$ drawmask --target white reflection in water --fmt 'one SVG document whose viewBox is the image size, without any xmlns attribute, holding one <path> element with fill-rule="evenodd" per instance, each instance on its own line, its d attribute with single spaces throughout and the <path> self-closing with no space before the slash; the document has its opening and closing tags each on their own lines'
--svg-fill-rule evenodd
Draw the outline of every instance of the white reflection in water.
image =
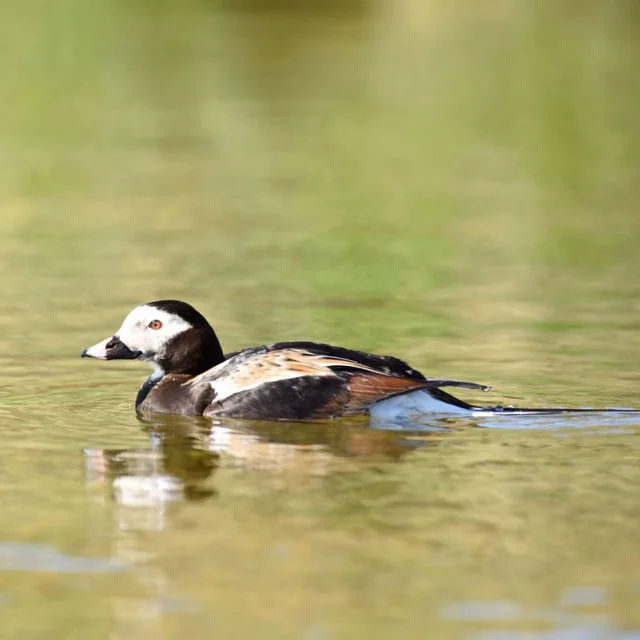
<svg viewBox="0 0 640 640">
<path fill-rule="evenodd" d="M 443 607 L 441 611 L 441 617 L 448 620 L 472 620 L 476 621 L 489 620 L 501 620 L 518 619 L 523 616 L 523 610 L 522 606 L 512 601 L 474 601 L 470 602 L 461 602 L 448 604 Z"/>
<path fill-rule="evenodd" d="M 323 473 L 334 456 L 325 445 L 317 444 L 311 444 L 307 445 L 282 442 L 268 442 L 255 433 L 227 427 L 214 423 L 211 428 L 209 440 L 210 450 L 227 455 L 227 462 L 232 465 L 257 470 L 286 470 L 294 468 L 304 469 L 307 473 Z"/>
<path fill-rule="evenodd" d="M 127 566 L 116 559 L 95 557 L 67 555 L 50 546 L 40 544 L 4 542 L 0 544 L 0 571 L 29 571 L 63 573 L 111 573 L 124 571 Z"/>
<path fill-rule="evenodd" d="M 607 588 L 592 586 L 573 586 L 564 589 L 560 597 L 560 606 L 591 606 L 608 604 L 609 596 L 609 592 Z"/>
<path fill-rule="evenodd" d="M 473 633 L 465 637 L 469 640 L 640 640 L 640 632 L 618 632 L 614 631 L 609 628 L 595 629 L 588 626 L 548 631 L 489 631 Z"/>
<path fill-rule="evenodd" d="M 429 431 L 468 426 L 495 429 L 539 429 L 544 430 L 579 429 L 599 427 L 606 428 L 608 433 L 629 433 L 628 428 L 640 426 L 640 410 L 615 410 L 603 410 L 549 413 L 515 414 L 485 411 L 471 412 L 466 416 L 455 417 L 444 415 L 433 415 L 417 418 L 389 421 L 372 419 L 370 425 L 372 429 L 393 430 L 409 430 L 416 429 Z"/>
<path fill-rule="evenodd" d="M 170 507 L 184 500 L 186 486 L 184 480 L 166 471 L 166 462 L 161 441 L 153 434 L 150 449 L 114 450 L 90 449 L 84 450 L 86 484 L 110 494 L 115 508 L 115 526 L 112 539 L 112 554 L 122 566 L 129 567 L 132 575 L 149 596 L 145 597 L 115 597 L 110 600 L 115 622 L 111 640 L 135 639 L 154 634 L 166 613 L 187 613 L 196 611 L 198 607 L 194 603 L 172 592 L 169 578 L 159 565 L 155 554 L 149 551 L 147 535 L 162 532 L 168 525 Z M 98 501 L 103 502 L 103 494 L 95 494 Z"/>
<path fill-rule="evenodd" d="M 475 632 L 465 636 L 470 640 L 640 640 L 640 632 L 630 632 L 617 629 L 614 619 L 610 615 L 595 613 L 578 613 L 562 608 L 568 606 L 589 606 L 606 604 L 608 591 L 602 587 L 584 587 L 567 587 L 561 594 L 558 607 L 540 611 L 528 610 L 517 602 L 511 601 L 471 601 L 450 603 L 441 608 L 440 617 L 446 620 L 463 623 L 476 622 L 494 622 L 502 625 L 506 622 L 523 623 L 542 623 L 554 627 L 546 630 L 534 631 L 508 630 L 504 629 Z"/>
</svg>

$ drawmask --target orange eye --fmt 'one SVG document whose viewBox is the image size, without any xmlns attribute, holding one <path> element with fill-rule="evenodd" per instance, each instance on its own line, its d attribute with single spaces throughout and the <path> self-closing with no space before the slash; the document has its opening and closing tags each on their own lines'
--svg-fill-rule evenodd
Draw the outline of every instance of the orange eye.
<svg viewBox="0 0 640 640">
<path fill-rule="evenodd" d="M 148 326 L 149 328 L 154 330 L 158 330 L 162 328 L 163 324 L 160 320 L 154 320 L 150 322 Z"/>
</svg>

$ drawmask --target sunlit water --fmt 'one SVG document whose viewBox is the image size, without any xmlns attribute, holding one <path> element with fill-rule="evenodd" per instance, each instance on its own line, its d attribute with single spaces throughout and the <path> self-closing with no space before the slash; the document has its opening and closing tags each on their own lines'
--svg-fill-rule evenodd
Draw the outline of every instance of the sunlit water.
<svg viewBox="0 0 640 640">
<path fill-rule="evenodd" d="M 524 406 L 639 407 L 640 140 L 639 19 L 636 3 L 500 2 L 328 2 L 216 2 L 110 3 L 84 0 L 63 5 L 24 3 L 0 8 L 4 100 L 0 101 L 0 506 L 0 638 L 205 638 L 461 638 L 473 640 L 630 640 L 640 635 L 640 561 L 638 552 L 639 420 L 628 414 L 432 417 L 406 424 L 357 420 L 311 424 L 273 424 L 136 416 L 131 405 L 145 372 L 136 364 L 80 361 L 80 350 L 111 333 L 134 304 L 162 297 L 186 298 L 210 318 L 227 350 L 274 340 L 310 339 L 397 355 L 428 374 L 490 383 L 492 393 L 463 392 L 472 402 Z"/>
</svg>

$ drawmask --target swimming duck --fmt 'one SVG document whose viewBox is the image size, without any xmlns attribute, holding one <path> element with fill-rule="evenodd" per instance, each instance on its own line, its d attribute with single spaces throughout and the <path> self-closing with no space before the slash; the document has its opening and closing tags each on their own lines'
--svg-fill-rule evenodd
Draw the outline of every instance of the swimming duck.
<svg viewBox="0 0 640 640">
<path fill-rule="evenodd" d="M 159 300 L 138 306 L 129 313 L 116 333 L 83 351 L 81 356 L 107 360 L 143 360 L 155 369 L 137 393 L 135 407 L 141 411 L 268 420 L 293 420 L 326 419 L 363 414 L 382 417 L 420 413 L 456 413 L 479 409 L 443 391 L 442 387 L 459 387 L 487 391 L 490 387 L 475 383 L 439 378 L 429 378 L 399 359 L 313 342 L 282 342 L 249 348 L 225 355 L 215 332 L 205 317 L 189 304 L 176 300 Z"/>
</svg>

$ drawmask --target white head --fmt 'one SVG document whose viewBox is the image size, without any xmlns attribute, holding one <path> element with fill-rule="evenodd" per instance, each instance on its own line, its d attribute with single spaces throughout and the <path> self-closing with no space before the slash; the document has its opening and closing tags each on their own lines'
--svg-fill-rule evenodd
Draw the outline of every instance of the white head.
<svg viewBox="0 0 640 640">
<path fill-rule="evenodd" d="M 192 369 L 195 361 L 215 359 L 221 362 L 223 358 L 220 346 L 213 330 L 203 316 L 187 303 L 170 300 L 162 300 L 141 305 L 133 309 L 125 318 L 121 326 L 114 335 L 84 350 L 81 355 L 104 360 L 119 359 L 139 359 L 150 363 L 165 372 Z"/>
<path fill-rule="evenodd" d="M 168 312 L 150 305 L 145 304 L 137 307 L 126 316 L 121 326 L 115 334 L 130 350 L 141 352 L 141 359 L 150 360 L 160 353 L 165 345 L 173 338 L 194 326 L 176 314 Z"/>
</svg>

